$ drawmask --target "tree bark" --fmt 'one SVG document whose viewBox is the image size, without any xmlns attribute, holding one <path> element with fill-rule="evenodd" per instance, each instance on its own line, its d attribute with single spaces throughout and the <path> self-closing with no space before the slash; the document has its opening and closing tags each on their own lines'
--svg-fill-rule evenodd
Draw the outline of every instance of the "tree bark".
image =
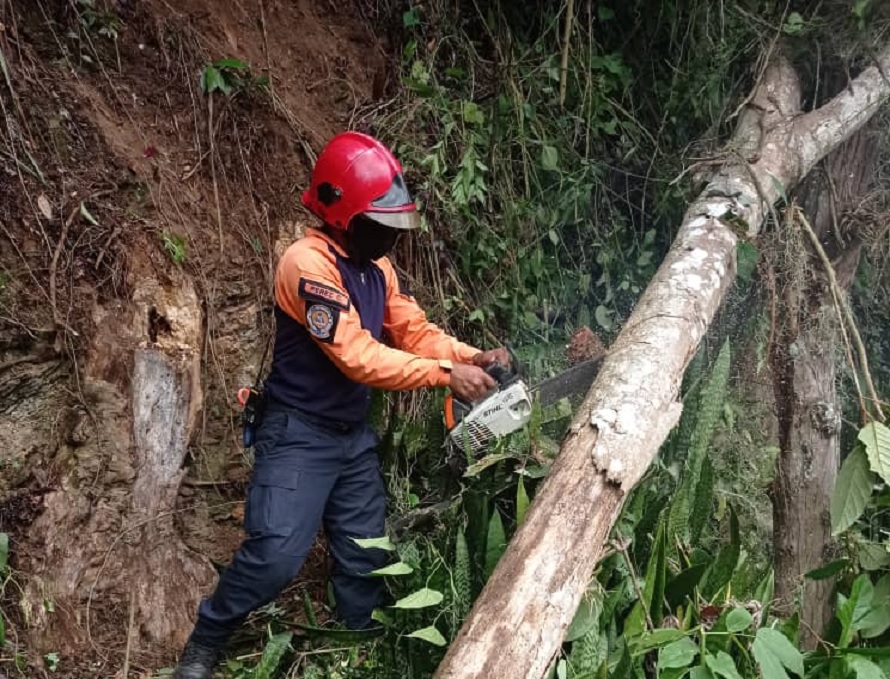
<svg viewBox="0 0 890 679">
<path fill-rule="evenodd" d="M 108 624 L 118 613 L 130 613 L 138 643 L 181 645 L 188 633 L 200 593 L 213 581 L 214 572 L 210 562 L 188 550 L 181 541 L 173 521 L 187 447 L 202 400 L 200 372 L 202 317 L 195 291 L 186 277 L 163 284 L 146 271 L 144 277 L 135 277 L 132 306 L 94 310 L 98 329 L 79 376 L 83 405 L 54 459 L 62 477 L 43 498 L 43 511 L 28 530 L 44 537 L 41 553 L 32 555 L 22 604 L 33 627 L 40 630 L 39 650 L 77 654 L 88 644 L 106 660 L 121 630 Z M 152 339 L 152 323 L 162 318 L 166 330 Z M 0 415 L 0 432 L 7 420 Z"/>
<path fill-rule="evenodd" d="M 785 242 L 777 254 L 781 262 L 776 273 L 777 294 L 777 340 L 771 350 L 779 429 L 780 454 L 773 489 L 774 534 L 776 594 L 783 606 L 794 607 L 797 593 L 802 592 L 800 599 L 803 644 L 813 649 L 832 616 L 833 580 L 804 580 L 804 574 L 833 560 L 829 506 L 838 471 L 840 452 L 841 405 L 836 388 L 836 358 L 842 354 L 839 318 L 823 265 L 806 240 L 797 235 L 783 233 L 778 237 Z M 858 264 L 861 245 L 854 232 L 841 235 L 843 214 L 855 207 L 873 184 L 877 157 L 873 126 L 869 125 L 831 154 L 824 163 L 823 171 L 808 178 L 797 195 L 815 233 L 833 257 L 839 283 L 848 291 Z"/>
<path fill-rule="evenodd" d="M 755 238 L 765 216 L 781 193 L 796 185 L 818 161 L 861 127 L 890 92 L 878 66 L 865 70 L 844 93 L 814 112 L 799 116 L 800 96 L 798 79 L 787 59 L 775 56 L 746 107 L 727 152 L 726 163 L 687 211 L 673 246 L 612 347 L 597 378 L 576 416 L 553 469 L 436 673 L 438 679 L 484 677 L 541 677 L 556 654 L 628 491 L 640 480 L 678 417 L 682 406 L 677 400 L 682 375 L 726 293 L 735 272 L 735 250 L 738 236 Z M 890 70 L 890 48 L 879 57 L 884 71 Z"/>
</svg>

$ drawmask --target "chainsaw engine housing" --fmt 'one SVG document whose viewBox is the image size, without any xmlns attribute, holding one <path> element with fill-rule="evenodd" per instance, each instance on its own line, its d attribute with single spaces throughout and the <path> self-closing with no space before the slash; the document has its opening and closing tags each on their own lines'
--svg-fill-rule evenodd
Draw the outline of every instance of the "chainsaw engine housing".
<svg viewBox="0 0 890 679">
<path fill-rule="evenodd" d="M 531 418 L 532 410 L 531 395 L 527 386 L 521 379 L 514 379 L 486 397 L 470 405 L 456 400 L 446 404 L 446 421 L 451 420 L 448 438 L 449 444 L 475 457 L 481 456 L 495 440 L 510 434 L 526 425 Z"/>
</svg>

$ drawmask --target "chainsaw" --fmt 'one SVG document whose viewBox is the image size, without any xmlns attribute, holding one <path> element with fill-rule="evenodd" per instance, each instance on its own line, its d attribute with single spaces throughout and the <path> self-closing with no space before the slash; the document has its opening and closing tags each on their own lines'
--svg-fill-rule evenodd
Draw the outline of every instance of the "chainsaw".
<svg viewBox="0 0 890 679">
<path fill-rule="evenodd" d="M 462 450 L 478 460 L 496 441 L 521 429 L 530 421 L 536 404 L 542 407 L 552 405 L 565 398 L 584 393 L 589 389 L 602 364 L 602 357 L 585 361 L 531 386 L 527 384 L 515 356 L 512 356 L 514 371 L 498 364 L 490 365 L 485 371 L 496 381 L 496 387 L 484 397 L 474 402 L 466 402 L 456 397 L 450 392 L 445 396 L 444 417 L 447 431 L 446 445 L 449 450 L 449 464 L 458 476 L 462 476 L 467 460 Z M 397 538 L 432 522 L 455 506 L 459 498 L 453 497 L 435 504 L 417 508 L 391 519 L 389 523 L 390 529 Z"/>
<path fill-rule="evenodd" d="M 515 371 L 496 363 L 486 368 L 486 372 L 494 379 L 497 385 L 495 389 L 484 397 L 472 403 L 465 402 L 449 392 L 446 396 L 444 404 L 444 421 L 448 432 L 446 440 L 448 445 L 464 451 L 473 457 L 480 457 L 496 441 L 524 427 L 531 419 L 535 402 L 544 408 L 565 398 L 585 392 L 592 383 L 601 366 L 602 358 L 587 360 L 572 367 L 531 387 L 525 382 L 514 356 Z"/>
</svg>

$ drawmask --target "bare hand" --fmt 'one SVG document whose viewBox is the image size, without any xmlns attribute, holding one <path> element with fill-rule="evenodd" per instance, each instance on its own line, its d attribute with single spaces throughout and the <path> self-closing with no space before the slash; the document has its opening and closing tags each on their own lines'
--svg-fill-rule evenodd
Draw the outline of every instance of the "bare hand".
<svg viewBox="0 0 890 679">
<path fill-rule="evenodd" d="M 495 363 L 497 363 L 506 368 L 511 366 L 511 361 L 510 355 L 505 347 L 501 347 L 496 349 L 481 352 L 473 358 L 474 365 L 484 368 Z"/>
<path fill-rule="evenodd" d="M 495 380 L 478 366 L 457 363 L 452 366 L 449 385 L 452 391 L 459 399 L 469 402 L 475 402 L 484 396 L 496 386 Z"/>
</svg>

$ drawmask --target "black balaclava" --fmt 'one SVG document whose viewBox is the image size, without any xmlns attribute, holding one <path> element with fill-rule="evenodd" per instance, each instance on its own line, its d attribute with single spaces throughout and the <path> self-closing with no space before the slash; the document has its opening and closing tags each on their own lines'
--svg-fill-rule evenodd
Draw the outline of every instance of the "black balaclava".
<svg viewBox="0 0 890 679">
<path fill-rule="evenodd" d="M 401 232 L 400 230 L 385 226 L 363 215 L 359 215 L 352 219 L 346 233 L 346 250 L 350 258 L 361 264 L 365 264 L 369 262 L 380 258 L 392 251 Z"/>
</svg>

